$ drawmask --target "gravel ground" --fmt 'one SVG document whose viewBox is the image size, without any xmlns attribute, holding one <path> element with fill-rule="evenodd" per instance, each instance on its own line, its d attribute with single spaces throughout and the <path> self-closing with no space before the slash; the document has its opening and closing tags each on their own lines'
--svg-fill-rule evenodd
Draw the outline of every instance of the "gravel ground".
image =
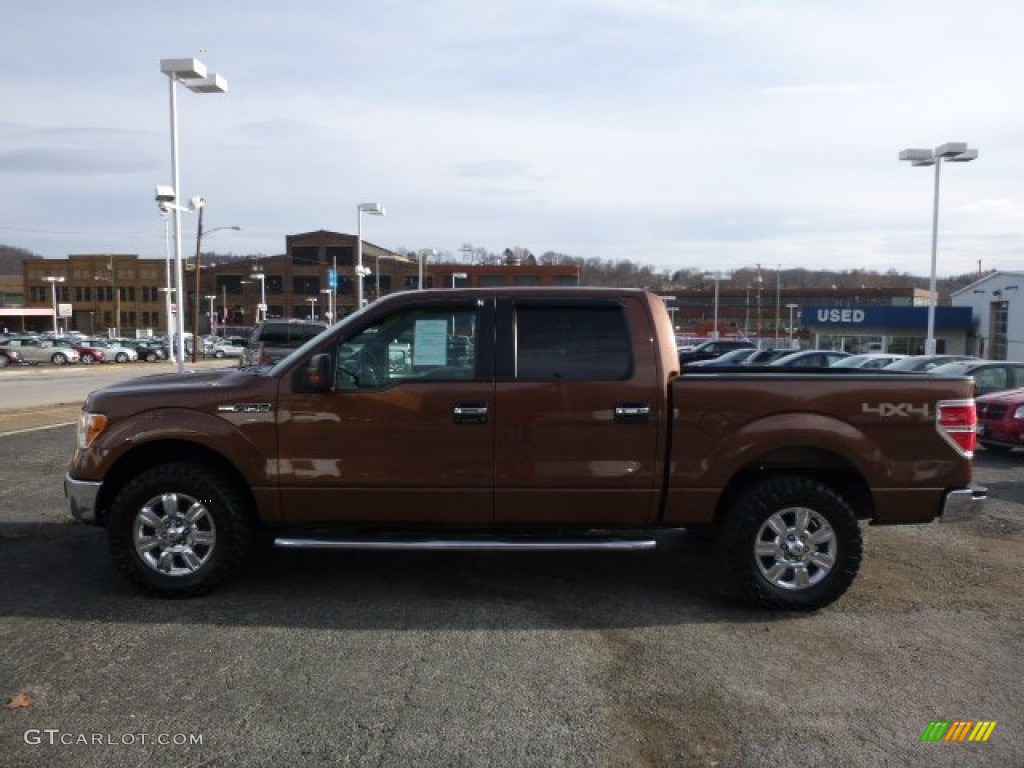
<svg viewBox="0 0 1024 768">
<path fill-rule="evenodd" d="M 225 589 L 195 601 L 154 600 L 133 593 L 115 572 L 101 531 L 68 523 L 59 481 L 74 437 L 67 426 L 0 437 L 0 570 L 7 588 L 0 593 L 0 703 L 28 704 L 0 709 L 0 763 L 13 766 L 690 766 L 1023 766 L 1024 607 L 1024 454 L 979 455 L 977 476 L 994 495 L 985 513 L 970 523 L 865 530 L 865 562 L 851 590 L 835 606 L 808 616 L 739 608 L 719 587 L 719 567 L 703 543 L 681 534 L 664 536 L 664 547 L 647 553 L 272 553 Z M 998 721 L 987 743 L 921 743 L 922 732 L 934 720 Z"/>
</svg>

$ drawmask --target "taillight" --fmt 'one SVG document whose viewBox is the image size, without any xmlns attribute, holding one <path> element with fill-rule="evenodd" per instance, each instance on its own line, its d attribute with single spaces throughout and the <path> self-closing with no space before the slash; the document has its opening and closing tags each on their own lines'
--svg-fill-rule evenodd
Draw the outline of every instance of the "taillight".
<svg viewBox="0 0 1024 768">
<path fill-rule="evenodd" d="M 963 455 L 968 458 L 972 457 L 977 444 L 977 414 L 975 400 L 969 400 L 938 401 L 936 413 L 936 425 L 940 435 Z"/>
</svg>

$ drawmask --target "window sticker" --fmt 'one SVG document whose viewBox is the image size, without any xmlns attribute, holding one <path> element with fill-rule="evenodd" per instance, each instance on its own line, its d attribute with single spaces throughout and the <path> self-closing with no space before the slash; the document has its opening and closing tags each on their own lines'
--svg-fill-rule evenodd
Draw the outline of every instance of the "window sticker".
<svg viewBox="0 0 1024 768">
<path fill-rule="evenodd" d="M 445 366 L 447 362 L 447 330 L 448 322 L 444 319 L 422 319 L 415 322 L 414 339 L 413 366 Z"/>
</svg>

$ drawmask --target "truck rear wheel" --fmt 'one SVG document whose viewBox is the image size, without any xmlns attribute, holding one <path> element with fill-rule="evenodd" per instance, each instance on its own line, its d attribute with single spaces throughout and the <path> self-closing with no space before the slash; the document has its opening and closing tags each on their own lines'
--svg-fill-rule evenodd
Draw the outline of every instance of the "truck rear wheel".
<svg viewBox="0 0 1024 768">
<path fill-rule="evenodd" d="M 786 475 L 766 478 L 745 491 L 728 509 L 721 529 L 720 550 L 725 567 L 743 596 L 759 606 L 793 610 L 814 610 L 830 604 L 843 594 L 855 578 L 861 558 L 862 544 L 860 529 L 853 510 L 845 500 L 823 483 L 806 477 Z"/>
<path fill-rule="evenodd" d="M 146 591 L 169 597 L 190 597 L 205 593 L 216 587 L 242 566 L 251 547 L 252 527 L 244 512 L 243 496 L 233 484 L 201 465 L 183 462 L 158 466 L 140 473 L 118 493 L 111 507 L 108 523 L 108 537 L 114 558 L 119 568 L 132 582 Z"/>
</svg>

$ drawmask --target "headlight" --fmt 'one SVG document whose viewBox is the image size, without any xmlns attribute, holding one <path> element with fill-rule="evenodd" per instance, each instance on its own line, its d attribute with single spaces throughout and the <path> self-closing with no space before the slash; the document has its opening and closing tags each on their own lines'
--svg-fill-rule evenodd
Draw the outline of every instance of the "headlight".
<svg viewBox="0 0 1024 768">
<path fill-rule="evenodd" d="M 1013 419 L 1024 420 L 1024 406 L 1020 406 L 1013 412 Z"/>
<path fill-rule="evenodd" d="M 80 450 L 87 450 L 91 444 L 106 427 L 108 423 L 106 415 L 83 411 L 78 422 L 77 433 L 77 445 Z"/>
</svg>

